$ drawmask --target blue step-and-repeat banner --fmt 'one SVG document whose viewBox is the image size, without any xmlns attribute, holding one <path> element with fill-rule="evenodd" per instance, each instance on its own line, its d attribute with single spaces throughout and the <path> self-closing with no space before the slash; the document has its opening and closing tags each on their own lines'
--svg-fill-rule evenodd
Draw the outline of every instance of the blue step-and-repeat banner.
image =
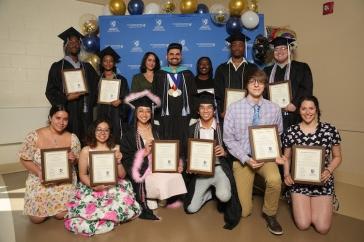
<svg viewBox="0 0 364 242">
<path fill-rule="evenodd" d="M 227 61 L 229 57 L 229 49 L 228 44 L 224 39 L 229 36 L 226 31 L 225 25 L 219 26 L 214 24 L 211 19 L 209 14 L 155 14 L 151 15 L 113 16 L 100 16 L 99 20 L 100 32 L 100 45 L 101 49 L 110 46 L 121 56 L 121 60 L 117 67 L 119 73 L 126 77 L 130 85 L 133 74 L 139 73 L 140 63 L 144 54 L 149 51 L 155 52 L 161 60 L 161 66 L 167 65 L 166 60 L 166 50 L 169 43 L 174 42 L 182 43 L 183 49 L 183 65 L 187 67 L 195 73 L 197 60 L 202 56 L 208 56 L 212 61 L 214 69 L 221 63 Z M 247 53 L 247 59 L 253 63 L 251 52 L 253 43 L 257 34 L 264 34 L 264 16 L 259 14 L 259 25 L 253 30 L 248 30 L 244 29 L 243 33 L 249 37 Z"/>
</svg>

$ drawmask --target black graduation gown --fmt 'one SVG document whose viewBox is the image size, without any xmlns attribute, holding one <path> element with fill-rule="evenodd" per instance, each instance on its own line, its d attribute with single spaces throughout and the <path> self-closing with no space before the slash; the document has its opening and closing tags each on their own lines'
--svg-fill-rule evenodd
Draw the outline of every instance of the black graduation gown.
<svg viewBox="0 0 364 242">
<path fill-rule="evenodd" d="M 206 80 L 203 80 L 199 79 L 196 75 L 195 80 L 196 87 L 199 91 L 199 89 L 213 89 L 215 88 L 214 84 L 214 80 L 211 78 L 210 78 Z"/>
<path fill-rule="evenodd" d="M 152 87 L 152 92 L 156 95 L 161 99 L 161 108 L 157 109 L 155 113 L 155 120 L 159 122 L 160 126 L 158 131 L 161 139 L 163 140 L 170 139 L 176 139 L 181 141 L 182 145 L 186 142 L 189 124 L 191 116 L 194 112 L 194 95 L 197 91 L 194 79 L 193 73 L 188 70 L 179 72 L 183 74 L 187 89 L 186 91 L 183 85 L 183 80 L 178 88 L 182 90 L 182 94 L 178 97 L 172 97 L 167 94 L 169 87 L 169 83 L 167 77 L 167 72 L 160 70 L 155 73 L 153 82 Z M 190 108 L 190 113 L 185 116 L 182 116 L 182 110 L 185 105 L 186 108 L 186 98 L 184 99 L 183 97 L 186 93 L 187 90 L 189 108 Z M 162 116 L 162 111 L 167 109 L 167 97 L 168 99 L 168 105 L 169 115 Z"/>
<path fill-rule="evenodd" d="M 122 102 L 117 108 L 111 105 L 105 104 L 97 104 L 97 118 L 104 118 L 108 119 L 112 126 L 113 130 L 113 137 L 116 143 L 120 144 L 121 132 L 125 133 L 128 128 L 128 119 L 129 105 L 124 104 L 123 99 L 124 101 L 125 96 L 129 94 L 129 89 L 127 81 L 124 77 L 120 75 L 116 75 L 116 79 L 120 79 L 121 81 L 119 98 Z"/>
<path fill-rule="evenodd" d="M 63 70 L 72 69 L 76 69 L 68 61 L 63 59 L 57 62 L 53 63 L 49 71 L 45 95 L 52 106 L 59 105 L 64 105 L 69 113 L 69 117 L 68 130 L 77 135 L 82 144 L 88 127 L 93 120 L 93 107 L 95 106 L 97 98 L 97 90 L 98 76 L 96 72 L 89 63 L 82 63 L 81 67 L 83 66 L 85 74 L 86 84 L 88 88 L 88 93 L 81 96 L 76 100 L 68 101 L 64 90 L 62 78 L 62 61 L 63 63 Z M 87 107 L 85 110 L 85 102 Z"/>
<path fill-rule="evenodd" d="M 305 96 L 311 96 L 313 93 L 313 80 L 311 71 L 309 66 L 305 63 L 296 61 L 292 61 L 291 64 L 290 77 L 292 93 L 292 102 L 297 108 L 301 98 Z M 285 130 L 290 126 L 298 123 L 298 119 L 299 117 L 298 112 L 289 112 L 283 116 L 283 125 Z M 287 65 L 283 68 L 277 67 L 274 79 L 274 81 L 280 81 L 284 80 L 284 77 Z M 264 68 L 264 70 L 267 74 L 268 80 L 274 65 Z M 265 93 L 264 97 L 268 99 L 268 93 Z"/>
<path fill-rule="evenodd" d="M 229 179 L 231 187 L 231 199 L 225 203 L 219 202 L 218 209 L 224 213 L 224 219 L 225 223 L 224 228 L 232 230 L 240 221 L 242 209 L 239 199 L 235 181 L 232 170 L 232 162 L 228 158 L 222 157 L 219 160 L 223 171 Z M 187 193 L 185 197 L 184 204 L 185 213 L 189 213 L 187 209 L 191 202 L 194 194 L 197 175 L 190 174 L 188 178 L 187 189 Z M 194 133 L 197 123 L 189 127 L 189 137 L 194 139 Z M 217 139 L 217 133 L 215 130 L 214 135 L 216 141 Z"/>
<path fill-rule="evenodd" d="M 132 173 L 132 169 L 136 153 L 138 151 L 137 147 L 136 138 L 136 129 L 133 125 L 122 137 L 120 146 L 120 150 L 123 156 L 122 159 L 122 163 L 126 171 L 128 177 L 133 185 L 133 189 L 136 195 L 136 200 L 141 204 L 143 211 L 143 215 L 147 214 L 147 216 L 149 215 L 152 217 L 153 212 L 148 208 L 146 202 L 144 198 L 146 197 L 145 183 L 137 183 L 133 178 Z M 143 175 L 148 167 L 148 159 L 149 158 L 145 157 L 140 169 L 140 174 Z M 159 139 L 157 129 L 153 126 L 153 136 L 155 139 Z M 144 149 L 144 144 L 142 138 L 140 142 Z"/>
<path fill-rule="evenodd" d="M 225 89 L 228 88 L 240 89 L 244 89 L 248 80 L 247 74 L 249 69 L 253 68 L 257 65 L 250 63 L 243 63 L 236 71 L 232 63 L 225 62 L 219 65 L 216 70 L 214 79 L 215 81 L 215 95 L 219 98 L 217 99 L 218 111 L 220 115 L 224 111 L 225 93 Z M 229 81 L 229 71 L 230 73 L 230 84 Z"/>
</svg>

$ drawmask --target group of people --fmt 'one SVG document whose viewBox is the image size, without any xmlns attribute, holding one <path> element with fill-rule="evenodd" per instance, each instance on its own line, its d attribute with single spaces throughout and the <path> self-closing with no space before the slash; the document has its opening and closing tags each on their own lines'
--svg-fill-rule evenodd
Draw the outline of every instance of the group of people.
<svg viewBox="0 0 364 242">
<path fill-rule="evenodd" d="M 27 137 L 19 154 L 21 162 L 29 172 L 26 184 L 24 212 L 35 223 L 41 223 L 49 217 L 64 219 L 65 228 L 77 234 L 92 235 L 110 231 L 118 224 L 138 217 L 143 219 L 160 220 L 153 210 L 159 207 L 178 207 L 182 205 L 187 213 L 197 213 L 207 201 L 215 198 L 218 202 L 218 210 L 224 213 L 225 229 L 233 229 L 242 218 L 252 214 L 254 176 L 258 174 L 264 178 L 265 188 L 262 215 L 270 232 L 276 235 L 283 235 L 283 230 L 276 217 L 281 196 L 282 180 L 286 187 L 291 201 L 294 221 L 299 229 L 304 230 L 313 225 L 317 231 L 324 234 L 328 232 L 332 222 L 334 190 L 333 171 L 341 164 L 340 135 L 333 125 L 320 121 L 320 109 L 318 99 L 312 95 L 313 84 L 311 71 L 306 63 L 291 60 L 290 39 L 278 37 L 271 42 L 274 48 L 274 65 L 262 69 L 244 59 L 246 36 L 241 33 L 231 35 L 226 39 L 230 44 L 231 58 L 225 63 L 220 64 L 214 74 L 210 57 L 202 57 L 198 60 L 196 76 L 182 65 L 182 46 L 178 43 L 172 43 L 168 46 L 166 56 L 168 66 L 160 67 L 159 57 L 154 52 L 147 52 L 143 57 L 139 73 L 133 77 L 130 91 L 125 78 L 116 72 L 116 64 L 121 58 L 110 46 L 100 51 L 100 76 L 90 65 L 79 60 L 81 34 L 71 27 L 59 36 L 64 42 L 65 57 L 51 66 L 45 94 L 52 106 L 49 113 L 49 122 L 47 126 L 31 132 Z M 295 183 L 291 175 L 292 145 L 322 146 L 325 150 L 325 160 L 321 180 L 324 185 L 311 185 Z M 69 147 L 68 159 L 73 163 L 72 183 L 48 186 L 42 184 L 41 149 Z M 283 155 L 276 157 L 275 162 L 263 162 L 253 159 L 248 131 L 249 126 L 277 125 L 282 144 Z M 216 159 L 213 176 L 205 176 L 186 172 L 188 138 L 215 140 L 214 154 Z M 106 185 L 91 186 L 89 170 L 89 151 L 114 151 L 117 164 L 118 181 L 116 185 Z M 154 140 L 180 140 L 178 173 L 152 173 L 152 146 Z M 283 109 L 266 98 L 268 84 L 290 79 L 292 91 L 292 101 Z M 72 69 L 83 69 L 89 92 L 67 94 L 62 79 L 62 71 Z M 119 99 L 109 104 L 97 104 L 98 82 L 102 79 L 121 79 Z M 225 88 L 245 89 L 246 97 L 224 108 Z"/>
</svg>

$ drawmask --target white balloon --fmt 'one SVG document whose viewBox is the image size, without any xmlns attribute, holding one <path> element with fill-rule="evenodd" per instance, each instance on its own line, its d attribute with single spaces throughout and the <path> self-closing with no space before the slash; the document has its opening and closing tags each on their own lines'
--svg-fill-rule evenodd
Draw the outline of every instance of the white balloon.
<svg viewBox="0 0 364 242">
<path fill-rule="evenodd" d="M 144 13 L 145 14 L 159 14 L 161 10 L 161 6 L 160 8 L 159 4 L 155 3 L 151 2 L 153 3 L 149 3 L 145 6 Z"/>
<path fill-rule="evenodd" d="M 247 10 L 249 11 L 246 11 L 242 14 L 241 19 L 243 26 L 248 29 L 253 29 L 258 26 L 259 22 L 259 17 L 257 13 L 251 10 Z"/>
</svg>

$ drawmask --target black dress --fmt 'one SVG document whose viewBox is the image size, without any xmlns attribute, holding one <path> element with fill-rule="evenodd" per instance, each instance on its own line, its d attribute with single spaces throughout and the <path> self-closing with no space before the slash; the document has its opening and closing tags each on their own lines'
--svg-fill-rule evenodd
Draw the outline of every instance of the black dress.
<svg viewBox="0 0 364 242">
<path fill-rule="evenodd" d="M 305 96 L 312 96 L 313 92 L 313 80 L 311 71 L 309 66 L 305 63 L 296 61 L 292 61 L 291 64 L 290 77 L 292 93 L 292 102 L 297 108 L 301 98 Z M 285 130 L 293 124 L 297 124 L 299 120 L 299 116 L 297 112 L 283 112 L 283 126 Z M 286 78 L 284 78 L 287 66 L 287 65 L 282 68 L 278 64 L 275 75 L 274 81 L 282 81 Z M 264 72 L 265 71 L 269 80 L 270 75 L 274 66 L 274 65 L 264 68 Z M 268 100 L 268 93 L 265 93 L 264 96 Z"/>
<path fill-rule="evenodd" d="M 282 139 L 283 148 L 290 148 L 294 145 L 323 146 L 325 150 L 325 167 L 329 166 L 330 160 L 331 150 L 334 145 L 340 145 L 341 139 L 339 133 L 335 127 L 328 123 L 322 123 L 320 122 L 317 127 L 315 132 L 307 135 L 301 131 L 299 124 L 293 125 L 286 130 L 283 134 Z M 332 175 L 327 182 L 322 186 L 315 185 L 295 184 L 288 188 L 290 192 L 299 193 L 310 196 L 327 195 L 334 195 L 334 178 Z"/>
<path fill-rule="evenodd" d="M 103 118 L 107 119 L 111 123 L 113 130 L 113 137 L 116 143 L 120 144 L 121 134 L 126 132 L 128 128 L 128 115 L 129 109 L 128 105 L 124 104 L 123 101 L 125 97 L 129 93 L 129 89 L 127 81 L 124 77 L 120 75 L 116 75 L 116 79 L 120 79 L 121 81 L 119 98 L 122 102 L 117 108 L 112 105 L 104 104 L 97 104 L 97 118 Z"/>
<path fill-rule="evenodd" d="M 84 139 L 88 127 L 93 120 L 93 107 L 95 106 L 97 99 L 97 94 L 98 76 L 96 72 L 89 63 L 80 63 L 85 73 L 86 84 L 88 88 L 88 93 L 81 96 L 76 100 L 68 101 L 65 92 L 65 87 L 63 86 L 62 75 L 62 70 L 76 69 L 67 60 L 63 59 L 60 61 L 53 63 L 49 71 L 48 79 L 45 93 L 48 100 L 52 106 L 59 105 L 64 105 L 69 113 L 68 131 L 75 133 L 81 142 L 84 143 Z"/>
</svg>

